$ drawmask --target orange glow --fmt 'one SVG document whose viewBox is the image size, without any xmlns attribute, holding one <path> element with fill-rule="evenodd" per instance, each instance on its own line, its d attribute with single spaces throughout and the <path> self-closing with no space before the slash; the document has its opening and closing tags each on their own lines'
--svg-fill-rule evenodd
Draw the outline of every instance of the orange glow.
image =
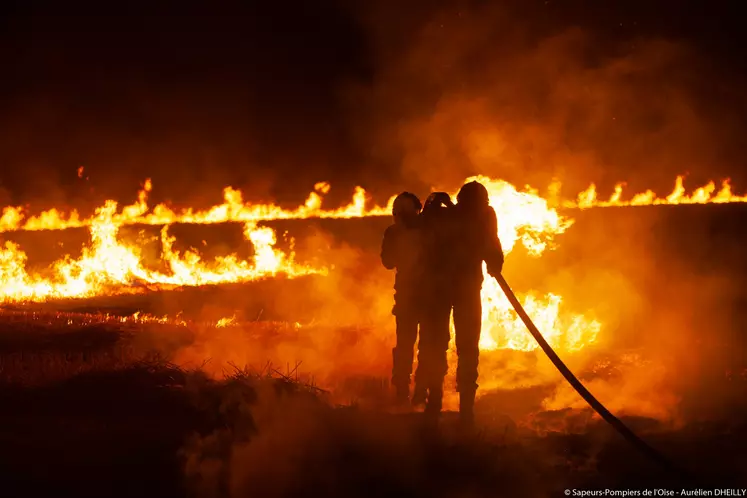
<svg viewBox="0 0 747 498">
<path fill-rule="evenodd" d="M 622 200 L 624 183 L 618 183 L 614 188 L 613 194 L 606 200 L 598 200 L 596 187 L 593 183 L 584 191 L 578 195 L 576 201 L 566 201 L 562 203 L 562 207 L 586 209 L 596 207 L 612 207 L 637 206 L 695 204 L 705 204 L 742 203 L 747 202 L 747 195 L 741 196 L 733 194 L 731 189 L 730 180 L 726 179 L 722 181 L 721 188 L 717 191 L 715 182 L 711 181 L 695 190 L 688 196 L 684 186 L 684 176 L 680 175 L 676 179 L 673 191 L 667 196 L 660 198 L 651 190 L 641 193 L 634 194 L 629 200 Z"/>
<path fill-rule="evenodd" d="M 113 199 L 100 206 L 91 217 L 84 219 L 74 210 L 66 214 L 54 208 L 29 218 L 22 207 L 5 207 L 0 218 L 0 231 L 31 230 L 58 230 L 74 227 L 88 227 L 92 240 L 78 259 L 66 257 L 56 262 L 43 274 L 29 273 L 26 267 L 27 256 L 18 245 L 9 241 L 0 246 L 0 299 L 3 303 L 34 301 L 142 292 L 146 290 L 250 281 L 282 274 L 292 277 L 326 273 L 326 268 L 312 268 L 295 264 L 293 256 L 275 248 L 276 236 L 272 229 L 256 225 L 261 220 L 319 218 L 355 218 L 390 215 L 393 196 L 385 206 L 371 206 L 365 189 L 357 187 L 349 204 L 336 209 L 322 209 L 323 197 L 331 188 L 327 182 L 318 183 L 301 206 L 290 210 L 271 204 L 253 204 L 245 202 L 241 191 L 226 186 L 222 203 L 201 211 L 188 208 L 176 210 L 162 203 L 152 208 L 147 203 L 153 184 L 147 178 L 134 203 L 120 208 Z M 486 186 L 499 221 L 499 235 L 507 255 L 520 243 L 531 256 L 538 257 L 552 245 L 555 237 L 573 225 L 573 219 L 563 215 L 535 190 L 520 190 L 505 181 L 474 176 Z M 564 309 L 562 296 L 555 294 L 543 295 L 530 291 L 519 298 L 553 347 L 566 351 L 577 351 L 596 340 L 603 326 L 593 317 Z M 169 233 L 169 225 L 175 223 L 211 224 L 238 221 L 244 224 L 244 240 L 254 248 L 253 258 L 245 261 L 231 254 L 206 263 L 194 249 L 180 253 L 174 249 L 174 238 Z M 733 195 L 728 179 L 717 192 L 713 181 L 687 195 L 680 175 L 671 194 L 661 198 L 649 191 L 623 199 L 623 184 L 618 184 L 609 200 L 599 201 L 594 184 L 579 194 L 575 201 L 553 201 L 558 207 L 585 209 L 595 207 L 709 203 L 747 202 L 747 196 Z M 483 334 L 480 347 L 485 350 L 501 349 L 534 350 L 536 346 L 497 285 L 491 278 L 486 278 L 483 288 Z M 119 242 L 117 235 L 120 228 L 129 224 L 163 225 L 160 236 L 163 261 L 169 272 L 148 270 L 143 264 L 140 247 Z M 560 192 L 560 183 L 550 185 L 551 198 Z M 225 318 L 218 327 L 230 326 L 232 319 Z"/>
<path fill-rule="evenodd" d="M 223 193 L 223 202 L 201 211 L 190 208 L 174 209 L 165 204 L 159 204 L 151 208 L 148 204 L 148 196 L 153 187 L 150 179 L 146 179 L 138 194 L 137 201 L 112 214 L 112 221 L 119 225 L 133 224 L 164 225 L 177 223 L 198 224 L 212 224 L 228 222 L 244 222 L 287 219 L 328 218 L 355 218 L 371 216 L 390 216 L 393 195 L 385 206 L 369 206 L 367 191 L 360 187 L 356 187 L 350 203 L 342 207 L 334 209 L 322 209 L 323 197 L 332 189 L 327 182 L 318 182 L 304 203 L 295 209 L 284 209 L 274 204 L 252 204 L 244 201 L 242 191 L 227 186 Z M 733 193 L 728 179 L 722 181 L 721 188 L 717 190 L 714 181 L 695 189 L 689 196 L 684 187 L 684 176 L 677 176 L 673 192 L 660 198 L 651 190 L 631 195 L 628 201 L 623 199 L 624 183 L 618 183 L 608 200 L 600 200 L 594 183 L 578 194 L 574 201 L 566 200 L 555 201 L 551 204 L 567 209 L 582 209 L 606 207 L 722 203 L 747 203 L 747 195 L 740 196 Z M 92 225 L 96 215 L 83 220 L 75 209 L 67 213 L 54 208 L 49 209 L 36 216 L 27 217 L 24 206 L 5 206 L 0 217 L 0 232 L 23 230 L 58 230 Z M 521 198 L 527 203 L 526 207 L 533 208 L 540 198 L 547 206 L 547 200 L 541 198 L 536 190 L 519 191 L 508 183 L 484 177 L 475 177 L 492 185 L 495 192 L 505 191 L 514 208 Z M 549 186 L 550 197 L 555 197 L 561 186 L 558 181 Z M 503 202 L 499 193 L 491 197 L 492 201 Z M 507 216 L 512 216 L 503 211 L 500 220 L 504 225 Z"/>
<path fill-rule="evenodd" d="M 117 234 L 121 225 L 114 220 L 117 207 L 115 201 L 108 201 L 104 207 L 98 209 L 90 224 L 91 242 L 83 251 L 79 259 L 64 258 L 51 265 L 49 275 L 29 274 L 26 268 L 27 256 L 16 243 L 6 242 L 0 250 L 0 299 L 3 303 L 29 301 L 37 302 L 63 298 L 76 298 L 141 292 L 148 289 L 206 285 L 247 281 L 284 274 L 292 277 L 327 271 L 295 265 L 292 255 L 288 256 L 273 247 L 276 241 L 274 231 L 266 227 L 258 227 L 253 223 L 245 223 L 243 236 L 254 248 L 253 260 L 242 260 L 234 255 L 217 258 L 211 262 L 204 262 L 198 253 L 188 250 L 183 255 L 173 249 L 174 238 L 168 234 L 168 224 L 161 229 L 162 258 L 171 272 L 164 273 L 147 269 L 143 266 L 140 248 L 117 241 Z"/>
</svg>

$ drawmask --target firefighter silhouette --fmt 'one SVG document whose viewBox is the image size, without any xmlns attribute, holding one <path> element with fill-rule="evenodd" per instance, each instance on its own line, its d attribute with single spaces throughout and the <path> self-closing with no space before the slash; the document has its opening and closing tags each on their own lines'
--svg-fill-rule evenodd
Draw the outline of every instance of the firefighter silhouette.
<svg viewBox="0 0 747 498">
<path fill-rule="evenodd" d="M 447 369 L 447 354 L 449 338 L 449 320 L 453 311 L 455 338 L 458 359 L 456 380 L 460 403 L 459 409 L 462 422 L 469 427 L 474 423 L 474 405 L 477 385 L 482 312 L 481 295 L 484 262 L 490 275 L 501 274 L 504 261 L 503 250 L 497 234 L 497 220 L 495 212 L 490 206 L 488 192 L 481 183 L 474 181 L 466 184 L 459 191 L 456 204 L 452 205 L 448 195 L 441 193 L 432 194 L 423 210 L 422 235 L 424 241 L 423 258 L 423 315 L 421 319 L 419 375 L 427 389 L 425 414 L 438 415 L 442 406 L 443 382 Z"/>
<path fill-rule="evenodd" d="M 421 225 L 419 216 L 422 206 L 418 197 L 409 192 L 403 192 L 395 198 L 392 211 L 394 223 L 385 230 L 381 250 L 381 261 L 385 268 L 396 271 L 394 290 L 395 290 L 393 313 L 396 323 L 396 344 L 392 352 L 392 384 L 395 389 L 396 401 L 401 404 L 408 402 L 415 348 L 422 310 L 418 291 L 422 276 L 422 242 Z"/>
</svg>

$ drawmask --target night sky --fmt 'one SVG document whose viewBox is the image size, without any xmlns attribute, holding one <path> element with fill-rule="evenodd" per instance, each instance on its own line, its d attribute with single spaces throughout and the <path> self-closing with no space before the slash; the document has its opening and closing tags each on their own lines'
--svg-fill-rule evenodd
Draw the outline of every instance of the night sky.
<svg viewBox="0 0 747 498">
<path fill-rule="evenodd" d="M 252 200 L 278 199 L 298 205 L 318 180 L 332 181 L 333 193 L 347 199 L 357 183 L 385 198 L 402 188 L 423 189 L 480 172 L 542 187 L 553 176 L 574 187 L 594 181 L 610 191 L 615 180 L 627 180 L 633 189 L 670 189 L 676 173 L 689 171 L 694 182 L 730 176 L 737 191 L 747 191 L 745 78 L 744 35 L 738 2 L 619 1 L 391 2 L 318 0 L 305 2 L 167 2 L 158 8 L 141 8 L 133 1 L 117 12 L 106 2 L 21 2 L 4 4 L 0 37 L 0 203 L 32 202 L 40 206 L 89 204 L 110 196 L 131 202 L 141 180 L 151 176 L 155 185 L 154 198 L 194 203 L 218 202 L 222 186 L 230 184 L 244 189 Z M 78 166 L 85 166 L 88 182 L 75 176 Z"/>
</svg>

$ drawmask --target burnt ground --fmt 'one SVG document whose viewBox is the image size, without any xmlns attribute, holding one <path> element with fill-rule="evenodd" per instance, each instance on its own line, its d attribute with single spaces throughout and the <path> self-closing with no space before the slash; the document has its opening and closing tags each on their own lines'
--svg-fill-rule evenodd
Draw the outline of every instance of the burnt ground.
<svg viewBox="0 0 747 498">
<path fill-rule="evenodd" d="M 6 312 L 0 319 L 0 485 L 7 496 L 398 496 L 560 496 L 564 489 L 725 488 L 747 485 L 747 380 L 739 374 L 747 367 L 741 335 L 745 294 L 731 291 L 701 311 L 712 319 L 735 324 L 721 340 L 733 342 L 732 353 L 717 370 L 728 376 L 702 377 L 707 389 L 729 391 L 729 409 L 675 428 L 651 419 L 623 417 L 624 421 L 654 447 L 696 476 L 697 483 L 669 475 L 640 455 L 606 425 L 583 410 L 535 411 L 530 425 L 512 415 L 511 406 L 530 404 L 546 395 L 540 387 L 491 392 L 478 401 L 479 434 L 461 435 L 451 412 L 444 415 L 439 432 L 426 431 L 418 414 L 400 414 L 356 405 L 340 406 L 329 394 L 281 370 L 261 369 L 232 372 L 224 381 L 211 380 L 197 369 L 186 371 L 167 362 L 163 352 L 193 339 L 190 327 L 173 327 L 155 351 L 139 339 L 151 329 L 146 324 L 111 325 L 67 318 L 34 319 Z M 630 275 L 653 302 L 673 291 L 670 279 L 684 271 L 703 276 L 724 275 L 739 283 L 745 275 L 740 227 L 743 211 L 718 205 L 719 215 L 709 221 L 693 208 L 658 211 L 656 219 L 641 223 L 642 209 L 619 210 L 615 215 L 592 212 L 584 220 L 597 245 L 571 230 L 549 263 L 572 268 L 604 242 L 624 236 L 628 249 L 637 243 L 662 263 L 677 249 L 677 262 L 656 266 L 663 279 L 652 280 L 645 272 Z M 78 317 L 103 307 L 115 313 L 147 308 L 152 299 L 179 309 L 180 293 L 162 296 L 126 296 L 110 302 L 57 303 Z M 378 379 L 360 380 L 349 388 L 361 390 L 361 398 L 378 395 L 386 383 Z M 365 229 L 358 245 L 369 253 L 377 238 Z M 244 313 L 251 317 L 257 309 L 273 309 L 266 303 L 252 303 Z M 632 263 L 617 256 L 613 263 L 624 271 L 630 270 Z M 621 325 L 636 328 L 647 322 L 639 316 Z M 257 322 L 257 338 L 268 336 L 268 328 Z M 610 263 L 596 258 L 591 267 Z M 274 287 L 282 283 L 268 282 L 259 285 Z M 510 282 L 520 281 L 519 275 L 509 276 Z"/>
</svg>

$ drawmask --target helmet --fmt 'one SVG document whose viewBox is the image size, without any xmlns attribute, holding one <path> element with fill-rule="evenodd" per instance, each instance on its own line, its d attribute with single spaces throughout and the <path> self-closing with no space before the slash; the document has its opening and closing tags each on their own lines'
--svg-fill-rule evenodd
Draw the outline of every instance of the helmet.
<svg viewBox="0 0 747 498">
<path fill-rule="evenodd" d="M 472 181 L 462 186 L 457 195 L 457 202 L 460 204 L 471 207 L 489 206 L 489 195 L 487 189 L 480 183 L 476 181 Z"/>
<path fill-rule="evenodd" d="M 417 196 L 409 192 L 403 192 L 394 199 L 392 213 L 394 217 L 405 216 L 411 216 L 419 214 L 423 206 Z"/>
</svg>

